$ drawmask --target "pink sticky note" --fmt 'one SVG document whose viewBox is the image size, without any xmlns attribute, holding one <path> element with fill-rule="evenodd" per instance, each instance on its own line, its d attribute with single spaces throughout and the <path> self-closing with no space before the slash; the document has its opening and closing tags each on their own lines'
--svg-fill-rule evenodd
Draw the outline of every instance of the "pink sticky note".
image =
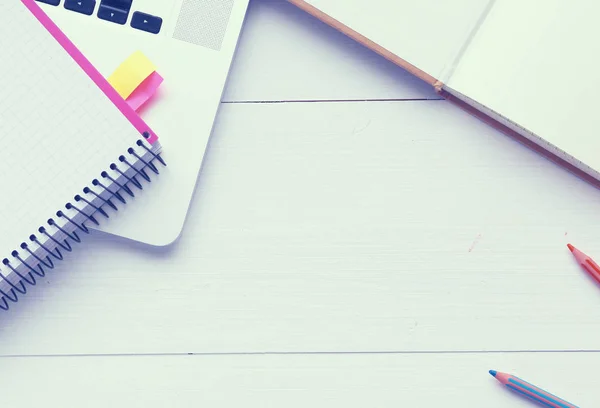
<svg viewBox="0 0 600 408">
<path fill-rule="evenodd" d="M 126 100 L 126 101 L 133 110 L 138 111 L 156 92 L 159 87 L 163 81 L 162 77 L 159 73 L 155 71 L 146 78 L 131 94 Z"/>
</svg>

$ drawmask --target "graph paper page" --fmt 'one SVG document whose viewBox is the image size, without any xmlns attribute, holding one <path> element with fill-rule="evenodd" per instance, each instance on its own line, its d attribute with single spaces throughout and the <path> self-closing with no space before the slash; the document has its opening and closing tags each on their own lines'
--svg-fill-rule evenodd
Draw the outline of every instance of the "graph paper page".
<svg viewBox="0 0 600 408">
<path fill-rule="evenodd" d="M 49 219 L 60 210 L 96 178 L 123 154 L 140 138 L 140 134 L 129 121 L 20 0 L 2 0 L 0 5 L 0 224 L 2 231 L 0 235 L 0 259 L 6 257 Z"/>
</svg>

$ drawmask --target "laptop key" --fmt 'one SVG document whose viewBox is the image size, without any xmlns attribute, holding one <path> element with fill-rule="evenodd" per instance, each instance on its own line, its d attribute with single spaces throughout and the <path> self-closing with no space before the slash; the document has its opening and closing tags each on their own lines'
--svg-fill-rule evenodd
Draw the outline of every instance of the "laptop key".
<svg viewBox="0 0 600 408">
<path fill-rule="evenodd" d="M 125 24 L 128 17 L 128 13 L 122 10 L 115 9 L 107 7 L 102 7 L 102 4 L 99 8 L 97 15 L 101 19 L 113 22 L 119 24 Z"/>
<path fill-rule="evenodd" d="M 58 6 L 60 4 L 60 0 L 36 0 L 36 1 L 47 4 L 55 6 Z"/>
<path fill-rule="evenodd" d="M 92 15 L 96 4 L 96 0 L 65 0 L 64 7 L 66 9 L 87 15 Z"/>
<path fill-rule="evenodd" d="M 137 11 L 132 15 L 131 27 L 144 31 L 155 34 L 159 34 L 162 24 L 162 18 L 148 14 Z"/>
<path fill-rule="evenodd" d="M 131 8 L 132 0 L 101 0 L 99 7 L 98 13 L 98 17 L 101 19 L 113 22 L 119 24 L 126 24 L 129 14 Z"/>
</svg>

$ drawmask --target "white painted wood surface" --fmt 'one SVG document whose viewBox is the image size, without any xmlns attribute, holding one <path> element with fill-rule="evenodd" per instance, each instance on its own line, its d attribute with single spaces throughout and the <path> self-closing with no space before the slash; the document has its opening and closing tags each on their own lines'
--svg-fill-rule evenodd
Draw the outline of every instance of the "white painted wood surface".
<svg viewBox="0 0 600 408">
<path fill-rule="evenodd" d="M 491 368 L 511 370 L 527 380 L 583 407 L 597 407 L 600 399 L 594 390 L 597 386 L 596 368 L 600 363 L 600 355 L 596 353 L 542 353 L 488 354 L 360 355 L 342 354 L 332 355 L 139 356 L 70 357 L 1 359 L 0 377 L 3 387 L 3 406 L 14 408 L 47 407 L 84 407 L 89 408 L 122 407 L 173 408 L 220 407 L 346 407 L 353 408 L 376 407 L 444 407 L 535 408 L 532 404 L 505 389 L 486 372 Z"/>
<path fill-rule="evenodd" d="M 246 22 L 224 96 L 223 101 L 262 101 L 317 100 L 411 99 L 418 98 L 439 99 L 431 87 L 416 79 L 398 67 L 283 0 L 253 0 L 250 4 Z"/>
<path fill-rule="evenodd" d="M 224 103 L 184 234 L 176 246 L 158 250 L 95 234 L 7 314 L 0 315 L 0 380 L 9 393 L 5 406 L 149 406 L 276 406 L 441 406 L 530 406 L 497 387 L 486 371 L 491 368 L 513 372 L 583 406 L 596 406 L 600 397 L 594 387 L 600 337 L 599 290 L 576 266 L 565 247 L 568 240 L 594 255 L 599 247 L 599 191 L 444 101 L 349 102 Z M 239 54 L 226 101 L 241 102 L 359 99 L 425 99 L 431 97 L 428 88 L 409 83 L 399 70 L 368 68 L 376 58 L 353 48 L 323 28 L 322 38 L 296 21 L 289 5 L 267 0 L 253 1 L 246 31 L 252 40 Z M 284 36 L 305 46 L 297 50 L 281 46 Z M 327 48 L 350 58 L 327 61 Z M 294 69 L 300 61 L 310 61 L 310 70 Z M 256 354 L 289 352 L 334 354 Z M 342 74 L 345 63 L 357 70 Z M 186 353 L 233 353 L 200 356 Z"/>
<path fill-rule="evenodd" d="M 600 242 L 598 235 L 600 195 L 592 187 L 444 101 L 413 102 L 270 104 L 226 105 L 220 115 L 187 225 L 179 242 L 167 250 L 152 251 L 109 238 L 93 237 L 61 268 L 4 318 L 3 333 L 10 332 L 0 348 L 0 354 L 39 354 L 169 352 L 360 351 L 597 349 L 600 339 L 599 289 L 578 269 L 565 245 L 570 240 L 592 254 Z"/>
</svg>

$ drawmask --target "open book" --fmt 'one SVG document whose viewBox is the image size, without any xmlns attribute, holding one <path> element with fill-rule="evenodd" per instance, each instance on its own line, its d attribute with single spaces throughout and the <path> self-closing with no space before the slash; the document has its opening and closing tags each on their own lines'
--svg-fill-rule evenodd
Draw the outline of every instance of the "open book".
<svg viewBox="0 0 600 408">
<path fill-rule="evenodd" d="M 600 63 L 597 42 L 600 37 L 600 27 L 596 21 L 600 3 L 589 0 L 574 1 L 562 0 L 454 0 L 449 2 L 434 0 L 288 0 L 294 4 L 390 60 L 433 86 L 442 96 L 455 102 L 587 179 L 600 180 L 600 138 L 596 133 L 600 126 L 600 115 L 597 110 L 595 69 Z"/>
</svg>

